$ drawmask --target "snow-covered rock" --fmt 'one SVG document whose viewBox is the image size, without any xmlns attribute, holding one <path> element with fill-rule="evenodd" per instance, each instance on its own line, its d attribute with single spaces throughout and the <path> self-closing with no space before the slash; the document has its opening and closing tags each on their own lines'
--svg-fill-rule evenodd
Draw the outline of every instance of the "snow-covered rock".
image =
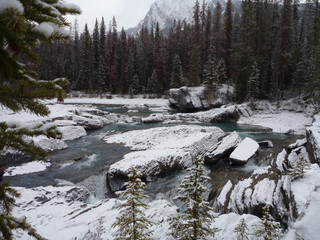
<svg viewBox="0 0 320 240">
<path fill-rule="evenodd" d="M 312 164 L 310 168 L 306 172 L 304 178 L 296 180 L 292 182 L 291 190 L 293 194 L 294 200 L 296 202 L 297 212 L 297 219 L 290 227 L 285 240 L 295 239 L 294 237 L 297 235 L 301 237 L 301 239 L 319 239 L 319 228 L 320 216 L 319 212 L 320 206 L 320 167 L 316 164 Z"/>
<path fill-rule="evenodd" d="M 214 107 L 221 106 L 222 104 L 223 103 L 219 103 L 219 105 L 214 105 L 214 102 L 215 104 L 213 93 L 215 92 L 211 89 L 207 89 L 204 85 L 200 87 L 182 87 L 178 89 L 171 89 L 169 90 L 170 96 L 170 100 L 169 98 L 170 105 L 178 109 L 183 112 L 192 112 L 201 110 L 205 110 Z"/>
<path fill-rule="evenodd" d="M 192 115 L 195 117 L 200 121 L 203 122 L 220 123 L 237 122 L 241 116 L 250 116 L 252 113 L 250 108 L 247 104 L 243 104 L 241 105 L 223 106 L 217 109 L 212 109 L 208 111 L 196 113 Z"/>
<path fill-rule="evenodd" d="M 131 131 L 105 137 L 105 141 L 108 143 L 121 143 L 135 151 L 125 155 L 122 160 L 111 165 L 109 171 L 109 179 L 112 190 L 119 190 L 116 188 L 122 187 L 123 182 L 126 178 L 128 171 L 131 166 L 135 166 L 142 172 L 145 177 L 149 177 L 158 176 L 169 172 L 183 169 L 191 165 L 193 155 L 200 152 L 204 152 L 204 148 L 208 147 L 208 140 L 216 142 L 226 134 L 219 128 L 215 127 L 205 127 L 197 126 L 179 125 L 181 126 L 167 127 L 163 127 L 151 129 Z M 119 184 L 114 182 L 114 180 L 122 180 Z"/>
<path fill-rule="evenodd" d="M 64 140 L 64 141 L 77 139 L 79 138 L 87 135 L 87 133 L 84 128 L 85 127 L 80 126 L 76 126 L 70 125 L 72 126 L 64 126 L 58 127 L 58 129 L 62 134 L 62 140 Z"/>
<path fill-rule="evenodd" d="M 57 139 L 49 138 L 43 135 L 41 135 L 39 136 L 33 137 L 33 141 L 36 146 L 40 147 L 49 152 L 51 152 L 68 148 L 68 146 L 63 140 Z"/>
<path fill-rule="evenodd" d="M 314 116 L 314 121 L 312 124 L 312 126 L 307 128 L 306 131 L 307 140 L 308 142 L 307 147 L 309 151 L 313 157 L 313 161 L 318 163 L 319 165 L 320 163 L 320 114 L 318 114 Z"/>
<path fill-rule="evenodd" d="M 4 175 L 5 176 L 12 176 L 25 174 L 37 172 L 41 172 L 47 169 L 51 164 L 50 162 L 36 161 L 31 161 L 33 162 L 26 163 L 19 166 L 9 167 L 6 171 Z"/>
<path fill-rule="evenodd" d="M 245 138 L 236 148 L 231 154 L 230 157 L 229 156 L 231 162 L 235 164 L 243 164 L 247 162 L 251 157 L 253 157 L 259 148 L 259 144 L 254 140 L 250 138 Z"/>
<path fill-rule="evenodd" d="M 214 164 L 216 163 L 222 158 L 229 156 L 232 151 L 237 147 L 242 140 L 237 132 L 232 132 L 231 134 L 225 137 L 219 142 L 212 145 L 203 155 L 204 155 L 205 163 L 208 164 Z M 207 143 L 208 144 L 211 142 Z"/>
</svg>

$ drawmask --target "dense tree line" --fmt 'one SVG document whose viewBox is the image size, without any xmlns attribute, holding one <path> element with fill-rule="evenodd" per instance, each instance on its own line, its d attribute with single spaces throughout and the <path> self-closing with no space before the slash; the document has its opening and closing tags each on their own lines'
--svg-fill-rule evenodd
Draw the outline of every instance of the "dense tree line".
<svg viewBox="0 0 320 240">
<path fill-rule="evenodd" d="M 319 79 L 320 75 L 319 65 L 320 61 L 320 13 L 319 0 L 314 0 L 301 4 L 296 0 L 273 1 L 267 0 L 242 0 L 240 10 L 235 9 L 232 2 L 228 0 L 223 7 L 218 1 L 214 9 L 196 1 L 193 11 L 193 21 L 191 25 L 184 21 L 175 21 L 167 35 L 163 34 L 158 25 L 151 29 L 143 27 L 137 36 L 128 36 L 123 28 L 119 34 L 115 18 L 107 27 L 103 18 L 99 23 L 97 19 L 92 34 L 86 26 L 81 35 L 75 23 L 72 32 L 72 38 L 67 41 L 58 41 L 50 43 L 42 43 L 36 48 L 43 61 L 35 68 L 40 74 L 41 78 L 50 79 L 66 75 L 71 83 L 70 89 L 91 92 L 106 92 L 126 94 L 150 93 L 157 94 L 162 94 L 171 87 L 179 87 L 183 85 L 196 86 L 203 83 L 216 85 L 223 83 L 230 83 L 235 86 L 236 100 L 241 101 L 254 98 L 280 99 L 287 96 L 304 94 L 315 97 L 320 87 Z"/>
</svg>

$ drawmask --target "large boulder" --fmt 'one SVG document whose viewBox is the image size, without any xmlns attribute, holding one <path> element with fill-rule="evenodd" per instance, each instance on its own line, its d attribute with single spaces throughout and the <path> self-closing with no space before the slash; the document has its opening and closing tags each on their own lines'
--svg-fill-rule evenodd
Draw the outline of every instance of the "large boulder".
<svg viewBox="0 0 320 240">
<path fill-rule="evenodd" d="M 182 87 L 178 89 L 169 89 L 170 97 L 169 102 L 171 106 L 172 106 L 180 111 L 185 112 L 193 112 L 202 110 L 206 110 L 215 107 L 219 107 L 226 103 L 221 100 L 215 98 L 213 89 L 208 88 L 204 86 L 198 87 Z"/>
<path fill-rule="evenodd" d="M 228 157 L 233 150 L 237 147 L 242 140 L 237 132 L 233 132 L 225 137 L 219 142 L 212 145 L 203 155 L 204 155 L 204 159 L 206 164 L 214 164 L 218 162 L 221 158 Z"/>
<path fill-rule="evenodd" d="M 222 106 L 222 107 L 214 109 L 212 109 L 208 111 L 195 113 L 193 114 L 195 118 L 202 122 L 221 123 L 236 123 L 242 115 L 243 116 L 251 116 L 252 114 L 251 108 L 246 104 L 242 104 L 240 105 Z"/>
<path fill-rule="evenodd" d="M 259 148 L 259 144 L 254 140 L 250 138 L 247 137 L 241 142 L 231 154 L 229 158 L 230 158 L 231 163 L 236 164 L 244 164 L 252 157 L 253 157 Z"/>
</svg>

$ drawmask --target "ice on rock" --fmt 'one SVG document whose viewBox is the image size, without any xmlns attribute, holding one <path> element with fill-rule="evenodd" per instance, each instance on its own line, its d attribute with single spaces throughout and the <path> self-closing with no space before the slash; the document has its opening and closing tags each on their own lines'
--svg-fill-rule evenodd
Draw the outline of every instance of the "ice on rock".
<svg viewBox="0 0 320 240">
<path fill-rule="evenodd" d="M 230 161 L 235 164 L 243 164 L 247 162 L 257 151 L 259 148 L 259 144 L 255 141 L 252 139 L 247 137 L 241 142 L 231 154 L 230 157 Z"/>
</svg>

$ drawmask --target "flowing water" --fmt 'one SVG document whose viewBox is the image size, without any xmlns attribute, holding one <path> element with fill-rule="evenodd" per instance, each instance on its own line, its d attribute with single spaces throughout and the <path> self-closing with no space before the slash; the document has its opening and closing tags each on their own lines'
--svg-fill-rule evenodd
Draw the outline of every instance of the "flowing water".
<svg viewBox="0 0 320 240">
<path fill-rule="evenodd" d="M 167 126 L 160 123 L 156 124 L 130 123 L 119 122 L 104 127 L 97 130 L 89 131 L 87 136 L 68 142 L 68 149 L 56 152 L 50 155 L 52 166 L 43 172 L 22 175 L 18 176 L 8 177 L 5 180 L 10 182 L 14 186 L 32 187 L 71 183 L 86 186 L 97 198 L 101 198 L 113 196 L 108 190 L 106 186 L 106 174 L 109 166 L 120 159 L 131 150 L 119 144 L 108 144 L 103 141 L 104 136 L 118 132 Z M 255 126 L 234 124 L 229 123 L 219 124 L 197 123 L 203 126 L 217 126 L 228 133 L 235 131 L 239 132 L 241 138 L 250 137 L 258 141 L 271 140 L 275 147 L 261 152 L 262 156 L 260 159 L 266 159 L 270 154 L 274 154 L 282 150 L 283 146 L 294 142 L 299 136 L 272 133 L 269 129 Z M 267 162 L 249 162 L 244 166 L 230 166 L 227 161 L 220 161 L 217 165 L 211 166 L 207 169 L 209 175 L 215 184 L 217 189 L 222 186 L 230 179 L 240 179 L 248 176 L 258 167 L 267 164 Z M 186 173 L 186 171 L 181 171 L 177 173 L 170 173 L 163 177 L 149 183 L 146 192 L 153 199 L 170 199 L 175 195 L 177 187 Z M 130 109 L 120 106 L 98 106 L 102 110 L 119 114 L 124 116 L 135 117 L 141 117 L 150 115 L 151 111 L 146 108 L 140 108 Z"/>
</svg>

